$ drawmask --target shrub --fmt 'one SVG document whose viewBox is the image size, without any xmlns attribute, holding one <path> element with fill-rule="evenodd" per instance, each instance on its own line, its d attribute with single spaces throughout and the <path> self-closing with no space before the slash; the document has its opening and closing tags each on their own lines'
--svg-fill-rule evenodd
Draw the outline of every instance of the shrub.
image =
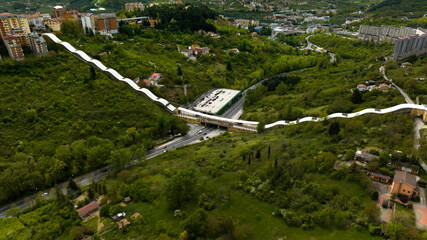
<svg viewBox="0 0 427 240">
<path fill-rule="evenodd" d="M 112 206 L 109 210 L 109 215 L 112 216 L 122 212 L 124 212 L 124 207 L 120 205 L 116 205 Z"/>
<path fill-rule="evenodd" d="M 199 237 L 204 237 L 206 233 L 206 222 L 207 216 L 206 211 L 205 213 L 203 209 L 199 209 L 191 215 L 183 222 L 182 221 L 182 226 L 187 232 L 191 240 L 192 239 L 196 239 Z"/>
<path fill-rule="evenodd" d="M 382 206 L 384 208 L 388 208 L 390 203 L 388 199 L 383 199 Z"/>
<path fill-rule="evenodd" d="M 186 212 L 179 209 L 176 209 L 174 212 L 174 217 L 179 218 L 185 218 L 186 214 Z"/>
<path fill-rule="evenodd" d="M 106 204 L 108 200 L 107 197 L 102 197 L 100 200 L 100 205 L 102 205 Z"/>
<path fill-rule="evenodd" d="M 371 196 L 371 199 L 375 201 L 378 200 L 379 194 L 379 192 L 378 191 L 374 191 Z"/>
<path fill-rule="evenodd" d="M 415 202 L 420 202 L 420 196 L 415 196 L 417 197 L 410 199 Z"/>
<path fill-rule="evenodd" d="M 110 207 L 109 205 L 105 205 L 101 207 L 100 212 L 100 216 L 103 217 L 109 217 L 110 215 L 109 216 L 110 212 Z"/>
<path fill-rule="evenodd" d="M 402 203 L 407 203 L 409 200 L 410 199 L 406 196 L 400 196 L 399 199 Z"/>
<path fill-rule="evenodd" d="M 381 232 L 381 225 L 380 225 L 376 223 L 370 223 L 369 226 L 369 233 L 373 235 L 379 235 Z"/>
<path fill-rule="evenodd" d="M 215 204 L 214 203 L 209 196 L 204 193 L 202 193 L 199 198 L 199 206 L 208 211 L 211 210 L 213 210 L 215 208 Z"/>
<path fill-rule="evenodd" d="M 155 199 L 156 195 L 155 193 L 151 192 L 150 187 L 152 186 L 148 183 L 142 182 L 139 182 L 128 185 L 124 185 L 120 190 L 122 190 L 120 192 L 122 196 L 128 196 L 132 198 L 132 199 L 136 201 L 149 202 L 153 201 Z"/>
<path fill-rule="evenodd" d="M 378 156 L 380 155 L 379 151 L 375 150 L 376 149 L 372 149 L 368 151 L 370 152 L 368 153 Z"/>
<path fill-rule="evenodd" d="M 409 203 L 407 206 L 407 208 L 412 209 L 413 209 L 413 204 L 414 203 L 410 202 Z"/>
<path fill-rule="evenodd" d="M 422 179 L 421 178 L 418 182 L 418 185 L 421 187 L 425 188 L 427 185 L 426 181 L 425 181 Z"/>
</svg>

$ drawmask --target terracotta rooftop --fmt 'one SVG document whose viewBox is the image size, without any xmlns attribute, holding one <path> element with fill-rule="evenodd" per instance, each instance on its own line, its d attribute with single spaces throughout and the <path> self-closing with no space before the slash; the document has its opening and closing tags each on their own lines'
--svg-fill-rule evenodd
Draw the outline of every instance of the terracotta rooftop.
<svg viewBox="0 0 427 240">
<path fill-rule="evenodd" d="M 94 201 L 93 201 L 88 204 L 76 210 L 80 217 L 84 217 L 85 216 L 92 211 L 98 208 L 99 208 L 99 206 L 98 202 Z"/>
<path fill-rule="evenodd" d="M 406 183 L 410 185 L 415 188 L 416 188 L 417 184 L 416 176 L 405 171 L 401 171 L 397 170 L 396 169 L 394 177 L 393 182 L 401 182 Z"/>
<path fill-rule="evenodd" d="M 39 14 L 29 14 L 31 15 L 26 15 L 28 19 L 29 18 L 37 18 L 42 16 Z"/>
<path fill-rule="evenodd" d="M 378 173 L 374 172 L 369 172 L 369 176 L 373 176 L 386 179 L 390 180 L 391 178 L 392 177 L 388 176 Z"/>
</svg>

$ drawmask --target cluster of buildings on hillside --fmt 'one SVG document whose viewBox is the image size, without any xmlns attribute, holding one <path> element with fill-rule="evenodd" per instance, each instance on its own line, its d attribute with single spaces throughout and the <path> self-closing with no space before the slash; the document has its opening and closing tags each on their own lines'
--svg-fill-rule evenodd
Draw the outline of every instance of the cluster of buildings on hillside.
<svg viewBox="0 0 427 240">
<path fill-rule="evenodd" d="M 365 170 L 368 177 L 378 182 L 386 184 L 391 184 L 391 188 L 384 188 L 387 189 L 391 189 L 386 192 L 380 192 L 380 194 L 390 195 L 394 194 L 398 197 L 406 196 L 407 198 L 414 199 L 419 195 L 420 191 L 418 184 L 418 178 L 416 175 L 419 173 L 420 167 L 416 165 L 413 165 L 407 162 L 396 161 L 396 162 L 387 164 L 390 166 L 386 169 L 394 169 L 392 170 L 387 170 L 387 173 L 383 172 L 377 172 L 370 170 Z M 364 168 L 368 167 L 370 162 L 375 161 L 379 161 L 380 157 L 375 155 L 361 150 L 357 150 L 354 156 L 354 159 L 349 161 L 345 162 L 339 160 L 335 162 L 334 169 L 338 170 L 344 166 L 348 167 L 355 164 Z M 399 150 L 394 152 L 400 152 Z"/>
<path fill-rule="evenodd" d="M 235 18 L 233 26 L 234 24 L 236 27 L 247 28 L 250 26 L 259 26 L 259 20 L 254 20 L 240 19 L 236 19 Z"/>
<path fill-rule="evenodd" d="M 267 27 L 271 28 L 272 32 L 270 39 L 274 39 L 279 33 L 286 34 L 298 34 L 313 33 L 317 31 L 332 31 L 342 35 L 356 35 L 357 33 L 345 30 L 344 29 L 347 25 L 356 22 L 361 21 L 362 18 L 358 17 L 357 18 L 349 17 L 345 24 L 341 26 L 329 23 L 330 15 L 336 14 L 336 10 L 332 9 L 326 10 L 317 9 L 311 10 L 300 10 L 288 9 L 278 12 L 274 12 L 268 17 L 270 24 L 262 23 L 258 20 L 237 19 L 233 19 L 220 15 L 224 19 L 229 21 L 229 24 L 235 25 L 236 27 L 247 28 L 254 25 L 256 32 L 261 32 L 263 27 Z"/>
<path fill-rule="evenodd" d="M 64 20 L 68 20 L 77 22 L 83 29 L 86 34 L 93 34 L 98 33 L 102 35 L 108 35 L 118 33 L 118 24 L 116 15 L 113 13 L 104 13 L 97 15 L 90 13 L 80 13 L 76 10 L 72 10 L 66 11 L 64 7 L 60 6 L 55 6 L 53 10 L 53 18 L 43 23 L 53 31 L 60 31 Z"/>
<path fill-rule="evenodd" d="M 334 10 L 330 10 L 326 12 L 321 10 L 295 10 L 291 9 L 289 10 L 285 10 L 275 13 L 274 12 L 271 16 L 267 17 L 275 22 L 292 22 L 296 23 L 297 22 L 306 23 L 327 22 L 329 21 L 329 15 L 322 15 L 326 13 L 329 14 L 333 14 L 337 12 Z"/>
<path fill-rule="evenodd" d="M 398 61 L 406 59 L 412 56 L 418 56 L 423 55 L 427 53 L 427 29 L 417 28 L 417 29 L 406 27 L 396 28 L 398 27 L 384 26 L 379 27 L 375 26 L 361 25 L 359 29 L 359 38 L 363 40 L 371 40 L 375 42 L 386 41 L 394 41 L 395 43 L 393 52 L 392 57 L 394 61 Z"/>
<path fill-rule="evenodd" d="M 180 51 L 183 55 L 192 60 L 196 60 L 197 57 L 201 56 L 205 56 L 209 54 L 209 48 L 207 47 L 201 47 L 198 45 L 193 45 L 185 49 L 184 49 Z"/>
<path fill-rule="evenodd" d="M 125 6 L 125 10 L 129 11 L 138 10 L 144 10 L 146 7 L 147 6 L 151 7 L 156 5 L 171 4 L 182 4 L 182 1 L 170 1 L 168 2 L 161 2 L 151 3 L 148 5 L 145 4 L 141 2 L 126 3 Z"/>
<path fill-rule="evenodd" d="M 43 37 L 39 34 L 35 32 L 31 32 L 30 26 L 28 21 L 25 15 L 16 15 L 8 13 L 2 13 L 0 16 L 0 34 L 3 41 L 8 51 L 10 57 L 15 60 L 19 61 L 24 60 L 24 55 L 23 46 L 29 46 L 33 53 L 39 56 L 46 55 L 48 51 L 46 42 Z"/>
<path fill-rule="evenodd" d="M 360 91 L 362 92 L 365 91 L 371 91 L 376 89 L 381 91 L 386 92 L 391 88 L 391 86 L 385 83 L 382 83 L 378 85 L 375 84 L 376 82 L 372 80 L 368 81 L 366 81 L 366 84 L 359 84 L 355 87 Z"/>
<path fill-rule="evenodd" d="M 52 31 L 61 31 L 63 21 L 69 20 L 77 22 L 83 29 L 86 34 L 93 34 L 98 33 L 102 35 L 108 35 L 118 33 L 118 26 L 117 17 L 112 13 L 105 13 L 97 15 L 90 13 L 80 13 L 75 10 L 66 11 L 62 6 L 55 6 L 52 12 L 52 16 L 48 14 L 42 14 L 38 13 L 29 15 L 5 13 L 0 13 L 0 34 L 11 58 L 15 60 L 19 61 L 24 59 L 24 52 L 23 47 L 27 46 L 30 47 L 33 53 L 39 56 L 46 55 L 48 51 L 46 42 L 41 35 L 41 33 Z"/>
<path fill-rule="evenodd" d="M 162 75 L 161 73 L 154 73 L 147 79 L 143 79 L 141 82 L 139 78 L 134 79 L 135 83 L 137 83 L 140 87 L 153 86 L 158 87 L 162 85 L 159 85 L 159 80 L 161 80 L 163 76 Z"/>
<path fill-rule="evenodd" d="M 195 34 L 205 36 L 209 36 L 213 38 L 214 39 L 219 39 L 221 36 L 218 34 L 210 31 L 206 32 L 203 30 L 201 29 L 197 31 L 196 30 Z"/>
</svg>

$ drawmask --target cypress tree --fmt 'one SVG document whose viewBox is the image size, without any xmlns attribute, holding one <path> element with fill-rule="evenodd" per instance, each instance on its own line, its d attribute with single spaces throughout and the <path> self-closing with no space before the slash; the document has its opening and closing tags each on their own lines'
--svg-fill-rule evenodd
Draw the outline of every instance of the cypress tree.
<svg viewBox="0 0 427 240">
<path fill-rule="evenodd" d="M 227 71 L 232 71 L 232 66 L 230 62 L 228 60 L 226 67 Z"/>
<path fill-rule="evenodd" d="M 357 89 L 356 88 L 353 92 L 352 97 L 351 95 L 351 100 L 354 104 L 358 104 L 363 102 L 363 96 L 361 92 Z"/>
<path fill-rule="evenodd" d="M 329 127 L 329 135 L 337 135 L 340 131 L 340 129 L 339 122 L 332 122 Z"/>
<path fill-rule="evenodd" d="M 180 65 L 178 65 L 178 68 L 177 72 L 178 70 L 178 75 L 181 76 L 182 76 L 182 70 Z"/>
<path fill-rule="evenodd" d="M 248 165 L 252 164 L 251 163 L 251 156 L 249 155 L 248 161 Z"/>
</svg>

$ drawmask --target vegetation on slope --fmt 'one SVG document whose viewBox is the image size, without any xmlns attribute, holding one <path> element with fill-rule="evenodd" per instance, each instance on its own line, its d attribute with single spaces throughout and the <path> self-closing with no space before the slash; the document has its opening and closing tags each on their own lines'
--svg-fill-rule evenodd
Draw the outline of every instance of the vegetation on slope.
<svg viewBox="0 0 427 240">
<path fill-rule="evenodd" d="M 63 50 L 50 51 L 48 56 L 40 58 L 28 58 L 24 62 L 4 61 L 1 69 L 0 78 L 2 85 L 0 92 L 0 110 L 1 114 L 0 129 L 1 136 L 0 145 L 0 187 L 1 191 L 0 202 L 5 202 L 26 193 L 47 187 L 71 177 L 103 166 L 112 161 L 110 154 L 113 150 L 124 149 L 130 153 L 133 158 L 137 158 L 155 144 L 154 140 L 173 134 L 186 132 L 186 125 L 168 112 L 150 101 L 140 93 L 134 92 L 125 84 L 111 79 L 106 75 L 87 65 Z"/>
<path fill-rule="evenodd" d="M 154 72 L 162 72 L 163 78 L 160 82 L 164 87 L 150 89 L 154 92 L 174 102 L 185 104 L 188 100 L 193 100 L 212 87 L 223 87 L 243 90 L 266 77 L 280 73 L 313 66 L 320 62 L 327 61 L 327 55 L 314 52 L 310 53 L 300 52 L 285 44 L 272 41 L 263 36 L 251 37 L 248 30 L 236 28 L 219 22 L 215 26 L 220 37 L 219 39 L 187 32 L 175 31 L 163 31 L 146 27 L 126 26 L 125 30 L 114 39 L 104 38 L 100 36 L 84 37 L 80 31 L 66 30 L 60 38 L 75 45 L 82 44 L 81 49 L 94 57 L 103 52 L 109 53 L 99 58 L 105 65 L 114 68 L 125 76 L 134 79 L 138 77 L 142 79 L 147 78 Z M 210 55 L 198 57 L 196 62 L 189 60 L 178 51 L 194 44 L 210 48 Z M 237 48 L 240 52 L 236 54 L 226 50 Z M 187 85 L 187 96 L 182 91 L 184 85 Z"/>
<path fill-rule="evenodd" d="M 356 165 L 337 171 L 332 170 L 338 154 L 342 154 L 345 159 L 352 159 L 356 149 L 368 146 L 389 147 L 391 151 L 383 151 L 378 167 L 386 169 L 388 174 L 393 174 L 387 167 L 392 151 L 396 149 L 408 152 L 412 145 L 411 129 L 412 121 L 407 115 L 390 114 L 383 116 L 364 116 L 359 118 L 334 122 L 310 123 L 273 130 L 260 135 L 234 134 L 226 133 L 219 137 L 194 145 L 171 151 L 113 175 L 100 184 L 106 186 L 107 194 L 92 190 L 92 198 L 104 194 L 99 220 L 104 225 L 99 229 L 91 227 L 95 219 L 84 222 L 77 221 L 73 215 L 58 221 L 64 232 L 60 239 L 72 239 L 77 235 L 69 229 L 92 228 L 81 236 L 93 235 L 106 239 L 134 239 L 142 236 L 148 239 L 175 239 L 187 235 L 191 239 L 203 238 L 214 239 L 219 237 L 235 239 L 276 239 L 280 237 L 307 239 L 329 239 L 334 236 L 350 239 L 378 239 L 369 234 L 366 225 L 372 226 L 374 234 L 378 226 L 375 221 L 378 211 L 371 198 L 375 195 L 372 183 Z M 4 227 L 0 235 L 12 229 L 16 237 L 27 231 L 19 225 L 24 216 L 18 216 L 0 221 Z M 122 210 L 133 224 L 119 230 L 109 217 Z M 39 206 L 26 211 L 37 216 L 43 215 Z M 129 195 L 134 202 L 123 205 L 120 200 Z M 331 136 L 330 126 L 338 124 L 338 131 Z M 30 236 L 46 230 L 41 224 Z M 129 217 L 136 213 L 142 214 L 142 218 Z M 27 223 L 30 229 L 36 223 Z"/>
<path fill-rule="evenodd" d="M 245 108 L 243 118 L 268 123 L 280 120 L 293 120 L 306 116 L 324 116 L 336 112 L 342 112 L 347 113 L 361 110 L 367 108 L 384 108 L 393 106 L 400 103 L 404 103 L 404 99 L 397 90 L 393 89 L 384 92 L 377 89 L 360 94 L 355 89 L 358 84 L 367 84 L 366 81 L 373 81 L 377 86 L 385 81 L 378 70 L 381 64 L 377 59 L 382 59 L 385 54 L 390 51 L 390 46 L 385 44 L 379 45 L 344 39 L 336 36 L 330 36 L 323 33 L 310 37 L 310 41 L 336 54 L 337 62 L 331 64 L 327 61 L 319 61 L 316 67 L 295 72 L 290 75 L 268 80 L 262 85 L 253 90 L 249 90 L 246 97 Z M 295 39 L 282 39 L 294 42 L 301 40 Z"/>
<path fill-rule="evenodd" d="M 374 13 L 380 16 L 391 16 L 396 17 L 401 16 L 420 17 L 424 15 L 427 10 L 427 6 L 424 0 L 386 0 L 370 8 L 369 11 Z"/>
</svg>

